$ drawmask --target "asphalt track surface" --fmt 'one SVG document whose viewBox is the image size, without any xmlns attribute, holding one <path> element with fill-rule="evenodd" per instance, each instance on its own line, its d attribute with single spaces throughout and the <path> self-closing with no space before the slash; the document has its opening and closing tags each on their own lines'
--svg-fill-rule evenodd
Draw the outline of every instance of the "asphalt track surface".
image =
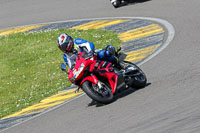
<svg viewBox="0 0 200 133">
<path fill-rule="evenodd" d="M 200 4 L 199 0 L 184 0 L 168 0 L 162 1 L 158 0 L 144 1 L 140 1 L 115 9 L 110 4 L 108 0 L 87 0 L 89 1 L 77 0 L 70 1 L 59 0 L 55 1 L 51 0 L 20 0 L 16 1 L 8 0 L 0 0 L 0 29 L 24 25 L 76 19 L 110 17 L 147 17 L 158 18 L 169 21 L 175 28 L 175 36 L 171 44 L 160 53 L 149 61 L 144 63 L 141 67 L 147 75 L 149 85 L 143 89 L 137 91 L 124 94 L 114 103 L 104 106 L 92 105 L 94 106 L 87 106 L 91 101 L 87 96 L 83 96 L 56 109 L 46 113 L 3 131 L 6 133 L 28 133 L 44 132 L 42 133 L 67 132 L 94 132 L 145 133 L 199 133 L 200 129 L 200 79 L 200 69 L 199 64 L 200 54 L 199 55 L 200 48 L 199 33 L 200 23 Z"/>
</svg>

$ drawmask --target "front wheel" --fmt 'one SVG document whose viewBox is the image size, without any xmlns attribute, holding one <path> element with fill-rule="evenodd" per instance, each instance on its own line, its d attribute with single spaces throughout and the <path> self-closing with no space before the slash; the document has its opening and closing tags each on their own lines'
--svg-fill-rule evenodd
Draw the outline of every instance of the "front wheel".
<svg viewBox="0 0 200 133">
<path fill-rule="evenodd" d="M 128 66 L 126 70 L 129 70 L 130 68 L 131 71 L 127 73 L 130 74 L 129 80 L 131 81 L 130 86 L 134 88 L 138 88 L 136 89 L 142 88 L 146 86 L 147 80 L 145 73 L 135 64 L 127 61 L 124 61 L 124 63 Z M 133 75 L 135 76 L 130 76 Z"/>
<path fill-rule="evenodd" d="M 98 84 L 95 84 L 91 82 L 86 80 L 82 85 L 82 90 L 92 99 L 100 103 L 106 104 L 110 103 L 114 100 L 114 96 L 112 92 L 110 87 L 109 86 L 105 84 L 100 81 L 98 81 Z"/>
</svg>

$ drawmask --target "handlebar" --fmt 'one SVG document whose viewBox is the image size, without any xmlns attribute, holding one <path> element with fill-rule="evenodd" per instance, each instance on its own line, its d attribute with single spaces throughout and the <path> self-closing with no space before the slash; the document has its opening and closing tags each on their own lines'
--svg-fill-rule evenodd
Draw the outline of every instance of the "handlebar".
<svg viewBox="0 0 200 133">
<path fill-rule="evenodd" d="M 119 53 L 117 52 L 121 51 L 121 47 L 119 47 L 116 52 Z"/>
</svg>

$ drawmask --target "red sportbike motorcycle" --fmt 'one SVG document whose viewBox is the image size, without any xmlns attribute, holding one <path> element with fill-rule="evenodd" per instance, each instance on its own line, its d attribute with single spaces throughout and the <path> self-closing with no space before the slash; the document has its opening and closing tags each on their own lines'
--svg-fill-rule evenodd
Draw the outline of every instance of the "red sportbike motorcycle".
<svg viewBox="0 0 200 133">
<path fill-rule="evenodd" d="M 140 88 L 145 87 L 147 80 L 147 79 L 144 73 L 138 66 L 133 63 L 127 61 L 123 61 L 124 65 L 126 65 L 126 69 L 122 69 L 119 65 L 115 65 L 107 61 L 98 60 L 96 55 L 94 54 L 89 53 L 85 52 L 82 52 L 77 55 L 77 57 L 72 69 L 68 69 L 68 77 L 70 81 L 74 84 L 78 86 L 92 99 L 100 103 L 107 104 L 113 101 L 114 99 L 115 94 L 116 94 L 130 87 L 136 88 Z M 120 48 L 116 53 L 115 58 L 118 58 L 118 60 L 124 60 L 126 56 L 126 55 L 120 52 L 119 54 Z M 61 69 L 66 72 L 66 66 L 63 64 L 61 64 Z"/>
</svg>

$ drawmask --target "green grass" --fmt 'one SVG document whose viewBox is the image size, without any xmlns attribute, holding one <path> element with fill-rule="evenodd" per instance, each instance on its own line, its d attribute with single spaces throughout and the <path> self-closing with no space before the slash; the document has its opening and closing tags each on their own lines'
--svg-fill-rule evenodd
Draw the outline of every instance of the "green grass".
<svg viewBox="0 0 200 133">
<path fill-rule="evenodd" d="M 62 29 L 45 32 L 23 33 L 13 34 L 6 36 L 1 36 L 0 39 L 0 104 L 0 118 L 13 113 L 33 104 L 37 103 L 41 100 L 56 93 L 61 90 L 62 90 L 71 85 L 71 83 L 69 82 L 66 74 L 60 70 L 60 64 L 64 62 L 62 58 L 63 53 L 58 49 L 56 42 L 57 38 L 60 34 L 64 32 L 70 34 L 74 38 L 82 38 L 89 41 L 93 42 L 95 44 L 95 48 L 104 48 L 106 45 L 111 44 L 117 47 L 121 42 L 117 36 L 117 34 L 113 32 L 105 30 L 88 30 L 84 31 L 82 30 Z"/>
</svg>

